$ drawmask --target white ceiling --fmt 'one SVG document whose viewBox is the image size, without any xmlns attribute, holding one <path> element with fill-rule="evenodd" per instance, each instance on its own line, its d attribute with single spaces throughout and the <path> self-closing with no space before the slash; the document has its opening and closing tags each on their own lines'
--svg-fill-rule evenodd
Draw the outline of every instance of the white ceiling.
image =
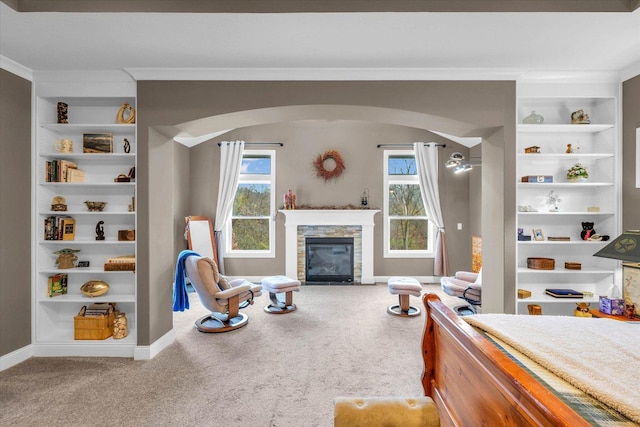
<svg viewBox="0 0 640 427">
<path fill-rule="evenodd" d="M 540 71 L 618 71 L 629 76 L 640 73 L 640 10 L 630 13 L 287 13 L 283 14 L 133 13 L 19 13 L 0 2 L 0 56 L 33 71 L 59 70 L 210 69 L 389 69 Z"/>
</svg>

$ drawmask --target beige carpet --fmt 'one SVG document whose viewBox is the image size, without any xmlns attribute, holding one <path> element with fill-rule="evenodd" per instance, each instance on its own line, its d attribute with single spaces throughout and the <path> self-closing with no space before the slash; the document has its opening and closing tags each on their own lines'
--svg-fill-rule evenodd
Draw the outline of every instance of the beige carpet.
<svg viewBox="0 0 640 427">
<path fill-rule="evenodd" d="M 284 315 L 267 314 L 262 310 L 269 300 L 265 294 L 254 305 L 244 310 L 250 317 L 249 325 L 239 330 L 222 334 L 203 334 L 193 328 L 193 321 L 206 313 L 195 294 L 191 294 L 191 310 L 174 314 L 176 341 L 152 360 L 144 361 L 116 358 L 34 358 L 0 373 L 0 425 L 25 426 L 43 425 L 58 426 L 114 425 L 125 426 L 261 426 L 278 427 L 331 426 L 333 422 L 333 399 L 338 396 L 414 396 L 422 394 L 420 379 L 422 368 L 420 343 L 425 317 L 420 299 L 412 297 L 411 301 L 423 311 L 418 318 L 401 318 L 386 314 L 386 307 L 398 300 L 389 294 L 386 285 L 373 286 L 306 286 L 293 295 L 298 311 Z M 441 293 L 439 286 L 425 285 L 424 290 Z M 442 296 L 447 303 L 460 304 L 460 299 Z"/>
</svg>

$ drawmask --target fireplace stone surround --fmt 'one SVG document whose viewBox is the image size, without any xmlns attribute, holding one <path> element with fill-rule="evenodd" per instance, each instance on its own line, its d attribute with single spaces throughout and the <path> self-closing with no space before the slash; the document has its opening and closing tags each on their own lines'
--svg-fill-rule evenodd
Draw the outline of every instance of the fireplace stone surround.
<svg viewBox="0 0 640 427">
<path fill-rule="evenodd" d="M 354 237 L 354 283 L 374 284 L 373 264 L 374 238 L 373 239 L 374 217 L 380 210 L 370 209 L 297 209 L 295 210 L 280 210 L 285 216 L 285 272 L 286 276 L 304 281 L 305 270 L 304 266 L 305 251 L 304 242 L 306 237 Z"/>
</svg>

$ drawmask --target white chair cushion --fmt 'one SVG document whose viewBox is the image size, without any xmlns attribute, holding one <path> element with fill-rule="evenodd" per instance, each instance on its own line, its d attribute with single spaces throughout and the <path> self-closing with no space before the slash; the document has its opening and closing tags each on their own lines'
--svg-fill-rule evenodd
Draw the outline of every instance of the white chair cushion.
<svg viewBox="0 0 640 427">
<path fill-rule="evenodd" d="M 414 278 L 401 276 L 395 276 L 389 278 L 388 282 L 388 286 L 390 293 L 394 295 L 398 295 L 407 294 L 419 297 L 422 291 L 422 286 L 418 280 Z"/>
<path fill-rule="evenodd" d="M 279 275 L 277 276 L 271 276 L 263 278 L 261 282 L 263 289 L 268 292 L 273 293 L 279 293 L 291 291 L 299 291 L 301 283 L 299 280 L 290 278 L 286 276 Z"/>
</svg>

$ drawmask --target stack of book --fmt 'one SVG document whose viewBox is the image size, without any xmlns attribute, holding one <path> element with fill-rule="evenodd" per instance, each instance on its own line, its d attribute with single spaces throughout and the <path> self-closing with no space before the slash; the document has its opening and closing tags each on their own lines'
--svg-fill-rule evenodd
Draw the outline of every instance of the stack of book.
<svg viewBox="0 0 640 427">
<path fill-rule="evenodd" d="M 572 289 L 546 289 L 545 292 L 546 294 L 556 298 L 583 298 L 583 293 Z"/>
<path fill-rule="evenodd" d="M 104 265 L 104 271 L 135 271 L 135 255 L 125 255 L 116 257 L 108 258 L 106 263 Z"/>
</svg>

